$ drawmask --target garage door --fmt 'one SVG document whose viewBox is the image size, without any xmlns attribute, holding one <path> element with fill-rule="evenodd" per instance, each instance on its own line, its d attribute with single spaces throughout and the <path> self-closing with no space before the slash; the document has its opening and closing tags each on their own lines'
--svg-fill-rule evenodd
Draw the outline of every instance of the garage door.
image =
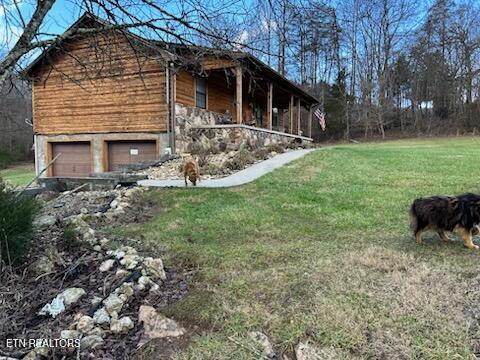
<svg viewBox="0 0 480 360">
<path fill-rule="evenodd" d="M 87 142 L 63 142 L 61 143 L 52 143 L 52 159 L 61 154 L 52 166 L 53 168 L 53 176 L 66 177 L 85 177 L 90 175 L 92 167 L 91 166 L 91 161 L 90 144 Z"/>
<path fill-rule="evenodd" d="M 156 142 L 154 141 L 113 141 L 108 143 L 108 157 L 109 171 L 118 170 L 123 165 L 124 165 L 157 159 Z"/>
</svg>

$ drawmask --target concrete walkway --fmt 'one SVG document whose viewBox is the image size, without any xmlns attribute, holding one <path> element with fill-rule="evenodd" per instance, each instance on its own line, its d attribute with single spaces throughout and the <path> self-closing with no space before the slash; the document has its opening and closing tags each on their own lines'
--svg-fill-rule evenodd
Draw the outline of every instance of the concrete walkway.
<svg viewBox="0 0 480 360">
<path fill-rule="evenodd" d="M 242 185 L 250 182 L 294 160 L 298 159 L 315 150 L 316 149 L 302 149 L 287 152 L 277 155 L 272 158 L 266 160 L 255 164 L 245 169 L 224 178 L 212 179 L 206 179 L 197 183 L 197 187 L 214 188 L 230 187 Z M 184 179 L 168 180 L 156 180 L 150 179 L 148 180 L 141 180 L 137 183 L 142 186 L 157 187 L 185 187 Z M 192 186 L 189 181 L 188 186 Z"/>
</svg>

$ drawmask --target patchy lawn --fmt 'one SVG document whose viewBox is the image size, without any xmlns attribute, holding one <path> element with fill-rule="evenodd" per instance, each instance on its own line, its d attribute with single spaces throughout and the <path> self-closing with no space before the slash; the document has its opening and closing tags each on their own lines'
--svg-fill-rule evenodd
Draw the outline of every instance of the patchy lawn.
<svg viewBox="0 0 480 360">
<path fill-rule="evenodd" d="M 449 139 L 397 141 L 385 143 L 337 146 L 320 150 L 248 185 L 232 189 L 169 189 L 156 191 L 154 196 L 161 210 L 151 222 L 123 230 L 131 233 L 142 234 L 146 248 L 167 254 L 171 264 L 181 264 L 196 272 L 188 298 L 164 310 L 167 315 L 202 328 L 178 358 L 250 359 L 258 356 L 249 348 L 248 331 L 259 330 L 270 336 L 278 352 L 291 353 L 297 342 L 308 339 L 335 352 L 338 359 L 470 359 L 477 344 L 471 339 L 480 338 L 475 327 L 469 327 L 470 314 L 478 310 L 469 306 L 470 300 L 478 302 L 478 281 L 480 253 L 464 249 L 461 241 L 449 244 L 441 242 L 434 233 L 420 246 L 416 245 L 409 232 L 408 209 L 413 198 L 424 195 L 480 192 L 480 138 L 453 138 Z"/>
<path fill-rule="evenodd" d="M 15 186 L 23 186 L 28 184 L 35 176 L 35 171 L 33 163 L 18 163 L 20 164 L 15 164 L 10 167 L 6 169 L 0 170 L 0 177 L 8 183 Z"/>
</svg>

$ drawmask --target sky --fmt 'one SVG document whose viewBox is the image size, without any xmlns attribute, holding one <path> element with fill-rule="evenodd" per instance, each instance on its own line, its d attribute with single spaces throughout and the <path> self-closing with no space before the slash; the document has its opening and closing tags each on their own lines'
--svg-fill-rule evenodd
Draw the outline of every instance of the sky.
<svg viewBox="0 0 480 360">
<path fill-rule="evenodd" d="M 76 0 L 56 0 L 45 21 L 42 30 L 51 34 L 60 34 L 78 19 L 84 11 L 79 8 L 78 4 L 83 2 Z M 0 0 L 0 57 L 2 53 L 2 44 L 4 54 L 7 49 L 12 47 L 21 32 L 21 26 L 15 27 L 12 23 L 8 23 L 10 27 L 6 30 L 4 13 L 6 8 L 11 11 L 15 9 L 13 1 L 18 1 L 18 4 L 25 18 L 28 19 L 34 8 L 36 0 Z M 248 7 L 252 5 L 253 0 L 200 0 L 203 6 L 218 10 L 230 6 Z M 175 7 L 175 1 L 171 0 L 154 0 L 156 4 L 164 6 L 173 12 L 178 11 Z M 244 40 L 249 38 L 249 32 L 262 30 L 247 28 L 247 30 L 239 31 L 239 41 Z M 39 53 L 39 51 L 34 51 L 22 60 L 22 66 L 34 59 Z M 419 3 L 426 7 L 435 0 L 419 0 Z M 335 6 L 340 4 L 342 0 L 325 0 Z M 129 3 L 134 3 L 136 0 L 130 0 Z M 471 0 L 475 2 L 480 0 Z M 189 0 L 183 1 L 188 3 Z"/>
<path fill-rule="evenodd" d="M 25 20 L 28 21 L 36 4 L 36 0 L 0 0 L 0 56 L 13 46 L 21 33 L 21 26 L 16 15 L 14 1 L 16 1 L 20 9 Z M 85 2 L 77 0 L 56 0 L 51 10 L 50 10 L 42 27 L 42 32 L 50 34 L 61 34 L 81 16 L 86 11 L 78 5 Z M 203 7 L 210 6 L 218 11 L 220 9 L 242 4 L 248 4 L 253 0 L 200 0 Z M 172 0 L 154 0 L 155 3 L 173 13 L 179 14 L 181 10 L 178 4 L 183 3 L 188 4 L 189 0 L 179 2 Z M 30 61 L 40 52 L 37 50 L 24 59 L 23 63 Z M 152 17 L 147 12 L 142 15 L 135 14 L 145 19 Z M 136 0 L 130 0 L 128 4 L 134 4 Z M 156 12 L 154 16 L 158 17 L 160 13 Z M 5 14 L 11 15 L 6 18 Z M 171 37 L 166 39 L 171 41 Z"/>
</svg>

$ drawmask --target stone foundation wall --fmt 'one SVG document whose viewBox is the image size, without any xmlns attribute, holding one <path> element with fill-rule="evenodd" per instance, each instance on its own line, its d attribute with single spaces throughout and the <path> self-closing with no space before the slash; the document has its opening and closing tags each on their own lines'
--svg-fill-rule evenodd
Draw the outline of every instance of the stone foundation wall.
<svg viewBox="0 0 480 360">
<path fill-rule="evenodd" d="M 218 153 L 219 152 L 237 150 L 243 147 L 246 147 L 254 149 L 268 146 L 281 145 L 287 145 L 293 142 L 300 143 L 308 143 L 313 140 L 306 137 L 295 135 L 239 124 L 231 124 L 231 119 L 228 115 L 220 114 L 201 109 L 185 106 L 180 104 L 176 104 L 176 119 L 175 144 L 177 153 L 208 152 Z"/>
<path fill-rule="evenodd" d="M 230 115 L 213 112 L 199 108 L 186 106 L 176 103 L 175 110 L 175 144 L 176 152 L 181 154 L 191 152 L 190 146 L 192 142 L 192 129 L 201 126 L 209 126 L 232 123 L 232 119 Z"/>
</svg>

